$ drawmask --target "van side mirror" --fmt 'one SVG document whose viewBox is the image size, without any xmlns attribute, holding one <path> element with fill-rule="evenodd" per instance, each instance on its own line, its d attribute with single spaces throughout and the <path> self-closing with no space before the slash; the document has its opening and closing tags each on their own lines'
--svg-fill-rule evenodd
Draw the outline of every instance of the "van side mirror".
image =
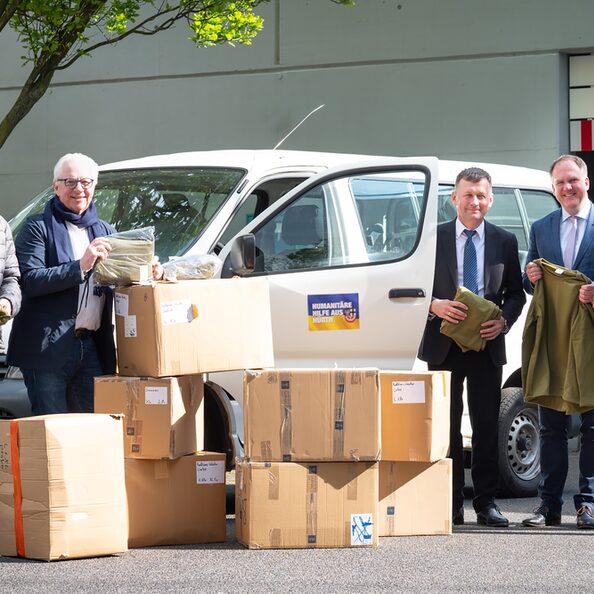
<svg viewBox="0 0 594 594">
<path fill-rule="evenodd" d="M 230 250 L 228 255 L 224 262 L 221 273 L 221 278 L 230 278 L 233 276 L 244 276 L 254 271 L 255 265 L 256 253 L 255 236 L 252 234 L 247 234 L 235 238 L 232 242 Z"/>
</svg>

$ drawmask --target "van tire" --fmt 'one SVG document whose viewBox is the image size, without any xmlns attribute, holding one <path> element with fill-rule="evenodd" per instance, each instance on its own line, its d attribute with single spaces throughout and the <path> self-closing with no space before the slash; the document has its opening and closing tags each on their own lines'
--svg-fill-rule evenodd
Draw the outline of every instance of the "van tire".
<svg viewBox="0 0 594 594">
<path fill-rule="evenodd" d="M 540 477 L 539 423 L 537 406 L 524 402 L 522 389 L 517 387 L 502 388 L 499 421 L 499 495 L 510 497 L 531 497 L 536 495 Z"/>
</svg>

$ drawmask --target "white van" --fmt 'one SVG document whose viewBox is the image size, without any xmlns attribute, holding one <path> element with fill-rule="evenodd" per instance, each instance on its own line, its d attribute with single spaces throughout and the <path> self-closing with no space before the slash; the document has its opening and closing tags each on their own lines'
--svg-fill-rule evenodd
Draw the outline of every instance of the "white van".
<svg viewBox="0 0 594 594">
<path fill-rule="evenodd" d="M 94 200 L 100 217 L 122 230 L 149 225 L 155 226 L 157 252 L 163 262 L 168 257 L 194 253 L 216 253 L 225 261 L 221 275 L 267 276 L 270 287 L 275 360 L 277 367 L 373 366 L 394 369 L 410 369 L 419 364 L 416 355 L 428 311 L 432 288 L 437 223 L 456 216 L 450 197 L 456 175 L 463 168 L 477 164 L 438 160 L 432 157 L 399 159 L 354 155 L 292 151 L 250 151 L 245 150 L 184 153 L 149 157 L 102 166 Z M 505 370 L 500 423 L 502 489 L 510 495 L 534 494 L 539 475 L 537 415 L 534 407 L 523 404 L 520 375 L 520 346 L 522 319 L 507 336 L 509 362 Z M 495 200 L 487 218 L 517 235 L 521 259 L 525 258 L 530 223 L 558 207 L 550 189 L 550 179 L 546 172 L 500 165 L 480 164 L 492 175 Z M 227 452 L 230 462 L 242 449 L 241 374 L 220 372 L 207 377 L 207 448 Z M 10 223 L 16 234 L 28 215 L 41 211 L 52 192 L 51 187 L 32 201 Z M 0 408 L 6 416 L 25 412 L 5 405 L 16 392 L 17 381 L 0 381 Z M 251 246 L 256 259 L 249 263 Z M 328 309 L 319 304 L 337 304 Z"/>
</svg>

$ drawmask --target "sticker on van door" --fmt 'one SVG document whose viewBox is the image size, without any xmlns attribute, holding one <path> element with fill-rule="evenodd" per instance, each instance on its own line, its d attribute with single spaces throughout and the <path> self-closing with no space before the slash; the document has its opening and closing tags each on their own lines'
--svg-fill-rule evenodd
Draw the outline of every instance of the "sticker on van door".
<svg viewBox="0 0 594 594">
<path fill-rule="evenodd" d="M 330 294 L 308 295 L 308 323 L 310 331 L 335 330 L 354 330 L 359 329 L 360 325 L 359 312 L 359 297 L 357 293 L 352 294 Z"/>
</svg>

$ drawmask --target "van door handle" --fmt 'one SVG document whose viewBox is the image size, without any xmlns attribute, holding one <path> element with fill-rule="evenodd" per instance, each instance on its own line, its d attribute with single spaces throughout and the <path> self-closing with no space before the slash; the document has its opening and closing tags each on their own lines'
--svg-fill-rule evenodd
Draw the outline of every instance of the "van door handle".
<svg viewBox="0 0 594 594">
<path fill-rule="evenodd" d="M 389 299 L 408 298 L 424 298 L 426 295 L 425 290 L 421 288 L 404 288 L 400 289 L 389 289 Z"/>
</svg>

